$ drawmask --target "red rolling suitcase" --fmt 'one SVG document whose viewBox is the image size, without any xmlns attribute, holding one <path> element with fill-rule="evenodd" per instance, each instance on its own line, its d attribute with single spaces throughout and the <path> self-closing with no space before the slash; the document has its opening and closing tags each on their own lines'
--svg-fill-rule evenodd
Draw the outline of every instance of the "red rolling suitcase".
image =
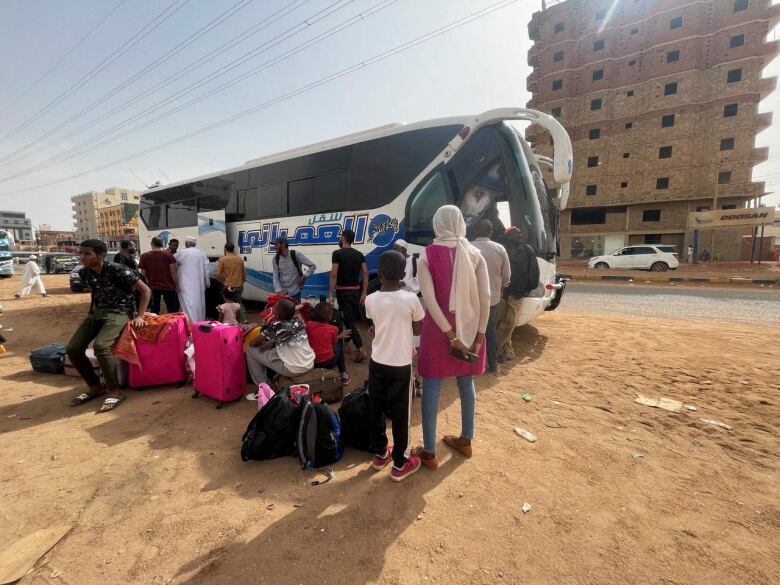
<svg viewBox="0 0 780 585">
<path fill-rule="evenodd" d="M 224 403 L 236 400 L 244 395 L 246 387 L 246 368 L 243 347 L 243 333 L 239 326 L 210 321 L 193 323 L 192 332 L 195 354 L 194 399 L 203 394 L 218 401 L 217 408 L 221 408 Z"/>
</svg>

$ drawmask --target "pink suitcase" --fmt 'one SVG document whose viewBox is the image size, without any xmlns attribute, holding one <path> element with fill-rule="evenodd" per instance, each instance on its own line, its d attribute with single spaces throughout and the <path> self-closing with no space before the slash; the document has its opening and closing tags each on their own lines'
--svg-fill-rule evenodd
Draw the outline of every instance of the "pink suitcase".
<svg viewBox="0 0 780 585">
<path fill-rule="evenodd" d="M 182 317 L 171 321 L 168 333 L 156 343 L 150 343 L 137 338 L 135 342 L 136 350 L 141 366 L 130 364 L 129 369 L 129 386 L 135 388 L 172 384 L 186 381 L 188 377 L 186 366 L 185 346 L 187 339 L 185 316 Z"/>
<path fill-rule="evenodd" d="M 225 402 L 233 401 L 243 396 L 246 386 L 246 368 L 243 347 L 243 335 L 240 327 L 211 321 L 195 322 L 192 327 L 193 344 L 195 349 L 195 370 L 193 399 L 203 394 L 218 401 L 217 408 L 221 408 Z"/>
</svg>

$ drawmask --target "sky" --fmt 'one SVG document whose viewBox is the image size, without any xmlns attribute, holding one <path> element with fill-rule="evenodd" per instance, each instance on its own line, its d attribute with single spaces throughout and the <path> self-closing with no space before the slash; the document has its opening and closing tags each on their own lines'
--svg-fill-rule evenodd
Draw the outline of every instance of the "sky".
<svg viewBox="0 0 780 585">
<path fill-rule="evenodd" d="M 72 229 L 71 195 L 116 186 L 141 190 L 158 180 L 166 184 L 243 164 L 250 159 L 385 124 L 477 113 L 499 107 L 524 106 L 530 97 L 526 89 L 528 39 L 527 24 L 542 0 L 517 0 L 468 24 L 374 63 L 372 58 L 500 2 L 491 0 L 1 0 L 0 11 L 0 210 L 26 211 L 35 226 L 46 223 L 58 229 Z M 766 177 L 770 203 L 780 203 L 780 118 L 757 139 L 757 146 L 771 146 L 770 161 L 755 168 L 754 179 Z M 247 77 L 169 116 L 162 115 L 245 73 Z M 159 149 L 149 150 L 264 104 L 254 112 Z M 348 74 L 294 95 L 288 94 L 363 62 Z M 780 91 L 762 101 L 761 110 L 780 112 Z M 289 56 L 293 50 L 344 23 L 344 29 Z M 252 50 L 255 55 L 218 78 L 213 76 Z M 265 20 L 265 28 L 242 40 L 241 33 Z M 766 76 L 780 74 L 780 58 L 765 70 Z M 117 133 L 107 133 L 119 124 L 126 135 L 101 145 Z M 215 50 L 235 40 L 241 41 L 218 55 Z M 163 62 L 158 61 L 172 50 L 177 52 Z"/>
</svg>

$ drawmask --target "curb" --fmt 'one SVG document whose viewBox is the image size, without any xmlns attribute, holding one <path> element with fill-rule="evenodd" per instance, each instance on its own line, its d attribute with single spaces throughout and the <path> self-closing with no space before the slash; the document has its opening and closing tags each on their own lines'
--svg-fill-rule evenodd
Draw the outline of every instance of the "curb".
<svg viewBox="0 0 780 585">
<path fill-rule="evenodd" d="M 657 275 L 644 275 L 635 277 L 623 275 L 595 274 L 591 273 L 573 273 L 569 275 L 572 280 L 577 281 L 605 281 L 620 282 L 649 281 L 659 283 L 680 283 L 750 285 L 771 286 L 780 285 L 780 280 L 774 279 L 753 279 L 741 277 L 660 277 Z"/>
</svg>

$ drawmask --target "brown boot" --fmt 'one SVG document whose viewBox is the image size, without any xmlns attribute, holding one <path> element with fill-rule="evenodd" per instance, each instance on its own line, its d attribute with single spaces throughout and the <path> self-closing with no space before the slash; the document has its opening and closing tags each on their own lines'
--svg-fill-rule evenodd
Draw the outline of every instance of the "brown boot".
<svg viewBox="0 0 780 585">
<path fill-rule="evenodd" d="M 460 437 L 456 437 L 452 435 L 447 435 L 443 437 L 443 442 L 453 449 L 457 451 L 467 458 L 472 458 L 472 451 L 471 440 Z"/>
<path fill-rule="evenodd" d="M 422 446 L 418 446 L 411 450 L 411 455 L 419 457 L 423 465 L 430 470 L 436 470 L 438 467 L 438 462 L 435 453 L 431 453 L 424 450 Z"/>
</svg>

